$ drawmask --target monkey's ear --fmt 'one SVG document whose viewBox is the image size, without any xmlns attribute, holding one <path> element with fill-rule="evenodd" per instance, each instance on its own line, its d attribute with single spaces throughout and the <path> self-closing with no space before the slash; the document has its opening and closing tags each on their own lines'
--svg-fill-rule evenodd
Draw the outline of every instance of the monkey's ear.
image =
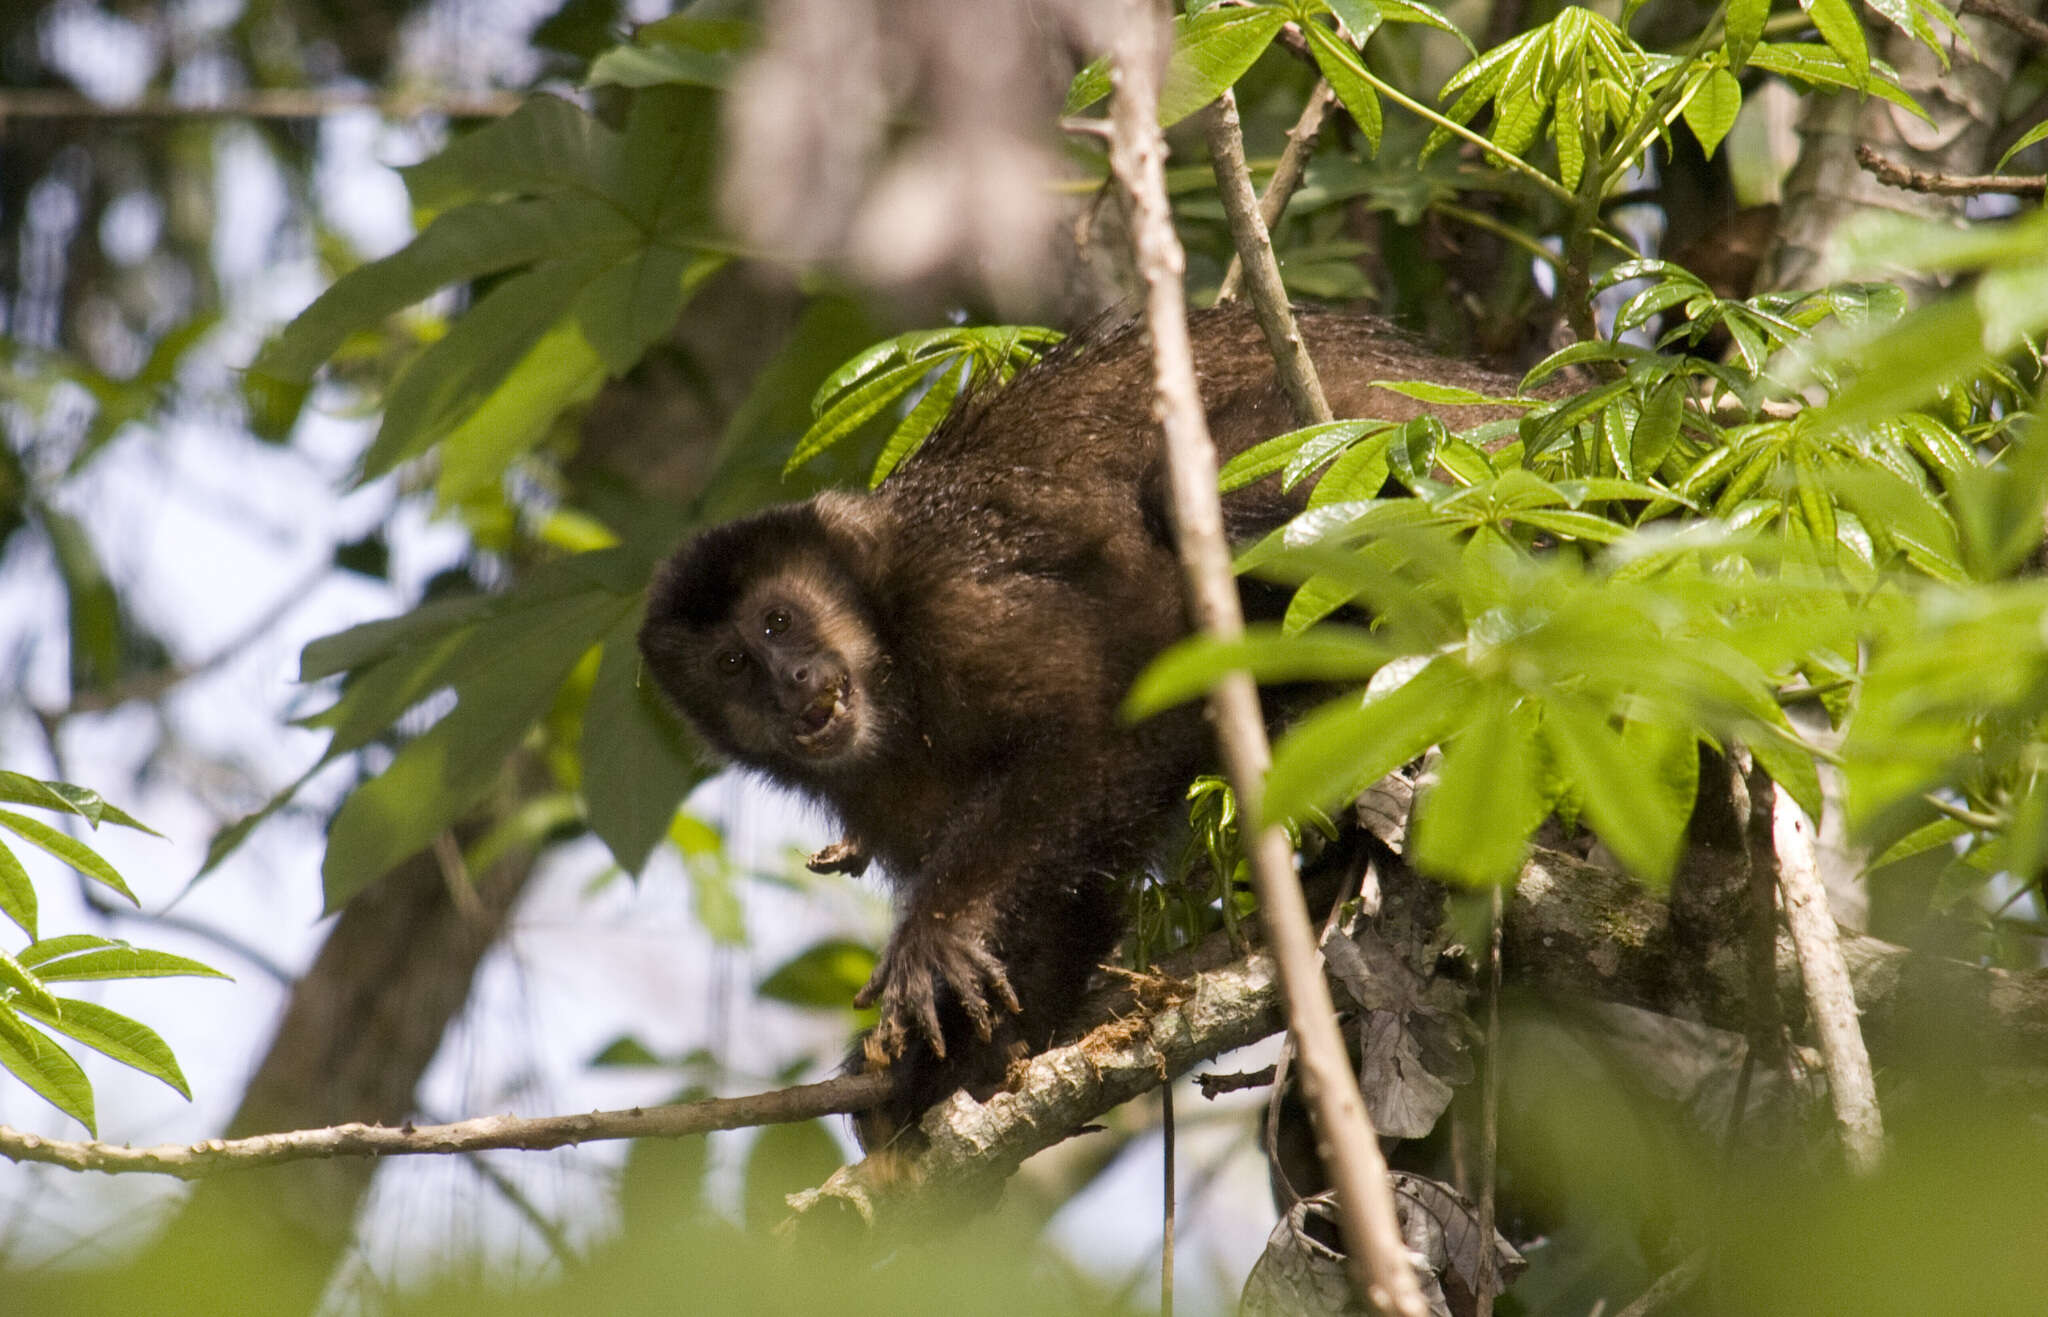
<svg viewBox="0 0 2048 1317">
<path fill-rule="evenodd" d="M 879 501 L 869 496 L 829 489 L 813 497 L 812 505 L 825 534 L 862 567 L 872 565 L 887 540 L 886 515 Z"/>
</svg>

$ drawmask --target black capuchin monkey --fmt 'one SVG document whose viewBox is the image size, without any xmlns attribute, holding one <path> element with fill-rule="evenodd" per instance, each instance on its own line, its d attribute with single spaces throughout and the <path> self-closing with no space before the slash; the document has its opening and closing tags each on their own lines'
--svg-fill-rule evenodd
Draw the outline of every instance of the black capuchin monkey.
<svg viewBox="0 0 2048 1317">
<path fill-rule="evenodd" d="M 1142 870 L 1166 835 L 1191 778 L 1214 759 L 1210 730 L 1193 705 L 1127 725 L 1117 707 L 1141 669 L 1189 629 L 1171 531 L 1147 336 L 1134 322 L 1077 337 L 1003 387 L 962 405 L 874 495 L 827 493 L 707 531 L 683 546 L 656 576 L 640 641 L 650 672 L 710 746 L 737 763 L 832 807 L 848 839 L 815 857 L 817 866 L 856 872 L 872 857 L 896 888 L 901 918 L 857 1002 L 881 1007 L 854 1065 L 892 1069 L 894 1098 L 856 1123 L 870 1151 L 912 1126 L 925 1108 L 962 1086 L 981 1099 L 1001 1087 L 1008 1064 L 1051 1043 L 1122 930 L 1121 878 Z M 1381 322 L 1310 313 L 1300 323 L 1336 415 L 1404 421 L 1432 409 L 1371 382 L 1422 378 L 1496 395 L 1514 392 L 1514 379 L 1433 354 Z M 1250 311 L 1231 306 L 1190 317 L 1201 394 L 1222 459 L 1295 426 Z M 1306 485 L 1286 494 L 1272 478 L 1225 496 L 1226 529 L 1243 543 L 1298 513 Z M 1501 407 L 1443 408 L 1453 429 L 1517 413 Z"/>
</svg>

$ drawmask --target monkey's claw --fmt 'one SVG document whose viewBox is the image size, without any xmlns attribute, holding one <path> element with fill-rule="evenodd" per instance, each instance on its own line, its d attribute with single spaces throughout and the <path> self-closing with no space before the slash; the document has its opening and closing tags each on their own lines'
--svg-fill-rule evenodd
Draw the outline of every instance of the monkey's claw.
<svg viewBox="0 0 2048 1317">
<path fill-rule="evenodd" d="M 905 919 L 885 948 L 874 974 L 855 997 L 856 1006 L 881 1005 L 881 1018 L 866 1044 L 871 1059 L 882 1063 L 899 1057 L 910 1040 L 921 1033 L 939 1059 L 947 1055 L 940 1011 L 942 994 L 960 1003 L 982 1042 L 993 1039 L 996 1002 L 1013 1015 L 1022 1009 L 1002 962 L 991 952 L 976 920 L 962 915 L 915 913 Z"/>
</svg>

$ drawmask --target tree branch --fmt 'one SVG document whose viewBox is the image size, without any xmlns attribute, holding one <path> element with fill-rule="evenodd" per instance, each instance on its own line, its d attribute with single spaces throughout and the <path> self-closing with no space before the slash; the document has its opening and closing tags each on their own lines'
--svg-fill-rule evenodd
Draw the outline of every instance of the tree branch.
<svg viewBox="0 0 2048 1317">
<path fill-rule="evenodd" d="M 1134 985 L 1121 984 L 1091 1000 L 1088 1018 L 1109 1018 L 1077 1041 L 1037 1054 L 1020 1068 L 1012 1088 L 978 1104 L 962 1090 L 925 1114 L 922 1127 L 929 1145 L 906 1170 L 898 1162 L 882 1168 L 873 1159 L 842 1168 L 819 1187 L 790 1197 L 798 1220 L 828 1207 L 850 1210 L 872 1226 L 921 1225 L 958 1219 L 957 1209 L 1012 1173 L 1028 1157 L 1067 1138 L 1097 1117 L 1220 1053 L 1261 1039 L 1281 1027 L 1280 995 L 1273 958 L 1256 953 L 1183 979 L 1152 977 Z M 1197 949 L 1191 966 L 1228 954 L 1228 938 L 1218 936 Z M 1129 1013 L 1133 994 L 1153 1007 L 1149 1012 Z"/>
<path fill-rule="evenodd" d="M 374 109 L 397 119 L 432 113 L 458 118 L 494 118 L 512 113 L 526 98 L 523 93 L 508 91 L 482 92 L 413 92 L 339 88 L 314 90 L 290 89 L 258 89 L 204 102 L 179 100 L 163 95 L 147 95 L 128 102 L 103 103 L 73 92 L 26 89 L 0 92 L 0 129 L 11 119 L 72 119 L 117 121 L 147 119 L 183 120 L 240 118 L 278 120 L 312 119 L 352 109 Z"/>
<path fill-rule="evenodd" d="M 1862 168 L 1887 185 L 1912 191 L 1936 195 L 1961 196 L 1995 193 L 2032 197 L 2048 196 L 2048 175 L 1960 175 L 1911 169 L 1888 159 L 1866 144 L 1856 147 L 1856 159 Z"/>
<path fill-rule="evenodd" d="M 866 1164 L 844 1169 L 813 1194 L 869 1203 L 878 1216 L 909 1213 L 910 1181 L 939 1182 L 964 1174 L 993 1179 L 1118 1104 L 1224 1051 L 1259 1040 L 1282 1026 L 1279 990 L 1271 959 L 1260 953 L 1234 960 L 1228 935 L 1220 933 L 1147 975 L 1093 993 L 1081 1012 L 1093 1031 L 1028 1063 L 1014 1089 L 979 1105 L 960 1095 L 925 1116 L 933 1145 L 908 1181 L 878 1186 Z M 887 1093 L 887 1076 L 872 1073 L 746 1096 L 653 1108 L 532 1118 L 491 1117 L 432 1126 L 349 1125 L 137 1149 L 105 1142 L 52 1140 L 0 1126 L 0 1158 L 85 1170 L 165 1174 L 183 1179 L 306 1159 L 552 1148 L 619 1138 L 680 1136 L 861 1111 Z M 1672 946 L 1667 905 L 1624 876 L 1540 848 L 1525 868 L 1505 911 L 1503 956 L 1511 982 L 1614 1002 L 1740 1031 L 1747 1011 L 1744 968 L 1725 948 Z M 1840 943 L 1872 1048 L 1880 1057 L 1916 1039 L 1915 1021 L 1937 1018 L 1951 1035 L 2000 1056 L 2048 1056 L 2048 970 L 2012 973 L 1919 954 L 1872 938 L 1845 933 Z M 1788 937 L 1777 939 L 1776 995 L 1797 999 L 1799 969 Z M 1226 1079 L 1218 1089 L 1271 1081 L 1262 1073 Z"/>
<path fill-rule="evenodd" d="M 333 1157 L 466 1153 L 495 1149 L 545 1150 L 588 1142 L 633 1137 L 676 1137 L 718 1130 L 799 1121 L 865 1109 L 887 1095 L 890 1081 L 886 1074 L 870 1073 L 753 1095 L 666 1106 L 541 1117 L 491 1116 L 438 1125 L 381 1126 L 351 1123 L 331 1127 L 136 1149 L 102 1142 L 52 1140 L 0 1126 L 0 1156 L 16 1162 L 39 1162 L 77 1171 L 146 1172 L 194 1180 L 221 1172 Z"/>
<path fill-rule="evenodd" d="M 1281 970 L 1291 1029 L 1300 1052 L 1304 1091 L 1345 1209 L 1340 1213 L 1350 1274 L 1359 1295 L 1379 1310 L 1417 1317 L 1427 1312 L 1402 1235 L 1380 1151 L 1338 1028 L 1284 831 L 1261 819 L 1261 786 L 1270 758 L 1256 688 L 1247 672 L 1225 676 L 1209 694 L 1227 772 L 1247 822 L 1245 835 L 1264 928 Z M 1111 168 L 1125 191 L 1135 263 L 1146 288 L 1145 314 L 1153 353 L 1155 407 L 1165 433 L 1175 526 L 1192 613 L 1204 631 L 1228 640 L 1242 633 L 1242 621 L 1217 489 L 1215 453 L 1196 385 L 1182 283 L 1186 259 L 1174 232 L 1164 183 L 1164 141 L 1157 122 L 1157 78 L 1163 59 L 1157 15 L 1147 0 L 1124 0 L 1112 49 Z"/>
<path fill-rule="evenodd" d="M 2048 48 L 2048 23 L 2027 14 L 2002 0 L 1959 0 L 1958 12 L 1987 18 L 2002 25 L 2040 47 Z"/>
<path fill-rule="evenodd" d="M 1289 305 L 1266 224 L 1253 193 L 1245 160 L 1238 113 L 1233 92 L 1227 88 L 1204 115 L 1212 166 L 1239 261 L 1245 264 L 1254 311 L 1275 361 L 1277 375 L 1291 406 L 1297 426 L 1321 425 L 1334 417 Z"/>
<path fill-rule="evenodd" d="M 1840 1126 L 1849 1166 L 1861 1175 L 1875 1172 L 1882 1158 L 1883 1132 L 1867 1050 L 1860 1030 L 1856 1000 L 1818 867 L 1814 830 L 1782 787 L 1774 787 L 1773 835 L 1778 861 L 1778 883 L 1817 1039 L 1829 1081 L 1829 1097 Z"/>
<path fill-rule="evenodd" d="M 1305 168 L 1335 95 L 1327 81 L 1319 77 L 1295 125 L 1288 131 L 1287 140 L 1272 175 L 1259 199 L 1259 215 L 1268 233 L 1278 224 L 1288 202 L 1305 175 Z M 1220 303 L 1234 299 L 1240 291 L 1244 270 L 1242 257 L 1234 254 L 1219 287 L 1216 300 Z"/>
</svg>

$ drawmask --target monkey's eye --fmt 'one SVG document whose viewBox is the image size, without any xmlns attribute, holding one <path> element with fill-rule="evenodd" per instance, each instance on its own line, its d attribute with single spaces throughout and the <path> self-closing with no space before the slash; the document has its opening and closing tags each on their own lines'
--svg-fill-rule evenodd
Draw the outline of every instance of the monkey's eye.
<svg viewBox="0 0 2048 1317">
<path fill-rule="evenodd" d="M 718 654 L 715 661 L 718 669 L 722 674 L 729 675 L 736 674 L 742 670 L 745 664 L 745 655 L 739 650 L 726 650 Z"/>
<path fill-rule="evenodd" d="M 776 635 L 786 631 L 790 624 L 791 618 L 788 610 L 777 608 L 767 612 L 763 621 L 764 631 L 770 635 Z"/>
</svg>

